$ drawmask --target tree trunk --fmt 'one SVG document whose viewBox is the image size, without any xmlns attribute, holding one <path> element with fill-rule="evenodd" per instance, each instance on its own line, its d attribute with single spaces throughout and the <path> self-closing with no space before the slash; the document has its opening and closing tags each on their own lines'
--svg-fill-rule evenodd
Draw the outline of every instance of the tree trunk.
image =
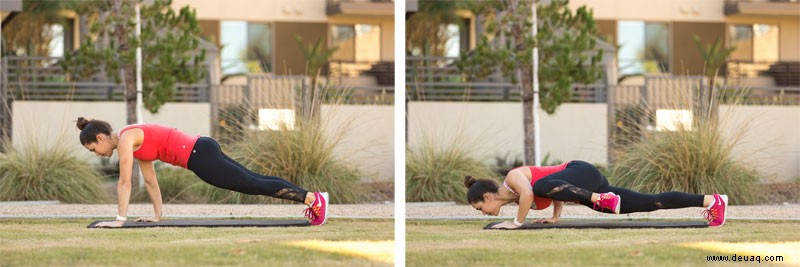
<svg viewBox="0 0 800 267">
<path fill-rule="evenodd" d="M 122 60 L 122 56 L 130 50 L 130 46 L 128 38 L 128 34 L 129 30 L 126 26 L 126 22 L 122 21 L 115 25 L 116 38 L 118 50 L 118 60 L 122 61 L 121 64 L 121 79 L 124 85 L 127 116 L 127 125 L 138 123 L 136 112 L 136 90 L 135 65 L 126 63 Z M 134 160 L 134 167 L 132 173 L 131 180 L 132 188 L 136 188 L 140 184 L 139 177 L 138 165 Z M 122 0 L 114 0 L 113 7 L 113 11 L 117 17 L 126 17 L 121 12 L 122 4 Z"/>
<path fill-rule="evenodd" d="M 521 87 L 522 87 L 523 120 L 524 130 L 524 145 L 525 165 L 536 165 L 535 158 L 535 133 L 533 112 L 538 112 L 534 109 L 532 79 L 531 74 L 532 72 L 530 64 L 519 65 Z"/>
<path fill-rule="evenodd" d="M 524 140 L 524 156 L 525 165 L 536 165 L 535 153 L 536 149 L 535 144 L 535 133 L 533 113 L 538 111 L 534 110 L 533 96 L 534 96 L 532 80 L 532 67 L 530 59 L 520 59 L 516 66 L 520 79 L 523 110 Z M 520 21 L 512 25 L 511 33 L 513 38 L 514 47 L 517 47 L 517 50 L 530 49 L 521 44 L 525 43 L 524 21 Z M 514 14 L 516 8 L 520 7 L 518 1 L 512 1 L 511 9 L 509 13 Z"/>
<path fill-rule="evenodd" d="M 116 43 L 118 50 L 118 60 L 120 60 L 121 72 L 121 79 L 124 85 L 127 116 L 127 124 L 133 124 L 137 123 L 136 110 L 136 91 L 135 66 L 122 61 L 122 56 L 130 50 L 130 46 L 128 38 L 128 33 L 130 29 L 126 28 L 126 23 L 123 21 L 118 23 L 114 26 L 116 35 Z M 121 12 L 122 4 L 122 0 L 114 0 L 113 5 L 113 11 L 117 17 L 126 17 Z"/>
<path fill-rule="evenodd" d="M 131 65 L 124 65 L 122 71 L 124 75 L 123 81 L 125 85 L 125 97 L 127 117 L 126 121 L 128 125 L 132 124 L 136 124 L 138 120 L 136 112 L 136 102 L 137 94 L 136 89 L 135 70 L 135 66 Z"/>
</svg>

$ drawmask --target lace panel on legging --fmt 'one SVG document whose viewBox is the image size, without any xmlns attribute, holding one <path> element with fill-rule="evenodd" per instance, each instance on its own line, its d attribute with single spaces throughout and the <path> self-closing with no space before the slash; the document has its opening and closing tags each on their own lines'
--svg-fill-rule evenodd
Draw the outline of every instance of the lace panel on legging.
<svg viewBox="0 0 800 267">
<path fill-rule="evenodd" d="M 589 191 L 569 184 L 563 184 L 556 187 L 555 187 L 545 194 L 546 197 L 550 198 L 566 189 L 570 191 L 572 193 L 581 198 L 586 200 L 590 200 L 592 192 Z"/>
<path fill-rule="evenodd" d="M 275 193 L 274 197 L 283 199 L 296 201 L 300 202 L 304 202 L 306 197 L 304 193 L 299 190 L 291 188 L 284 188 Z"/>
</svg>

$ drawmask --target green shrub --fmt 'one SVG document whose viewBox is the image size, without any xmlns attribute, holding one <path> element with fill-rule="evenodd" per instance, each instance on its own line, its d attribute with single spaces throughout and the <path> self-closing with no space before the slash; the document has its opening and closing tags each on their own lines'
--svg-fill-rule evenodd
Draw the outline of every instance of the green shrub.
<svg viewBox="0 0 800 267">
<path fill-rule="evenodd" d="M 0 201 L 56 200 L 68 203 L 103 203 L 109 201 L 109 197 L 103 189 L 101 174 L 86 162 L 74 156 L 74 152 L 61 143 L 48 147 L 41 147 L 39 142 L 32 141 L 28 144 L 19 148 L 8 145 L 3 145 L 5 154 L 0 154 Z"/>
<path fill-rule="evenodd" d="M 638 142 L 632 144 L 620 154 L 612 169 L 613 185 L 648 193 L 658 193 L 668 191 L 679 191 L 697 194 L 707 194 L 720 193 L 729 195 L 731 204 L 753 204 L 761 200 L 755 186 L 759 176 L 755 170 L 742 163 L 735 160 L 733 150 L 741 135 L 735 134 L 726 139 L 718 129 L 723 127 L 697 126 L 692 130 L 682 129 L 672 132 L 663 132 L 645 133 Z"/>
<path fill-rule="evenodd" d="M 490 167 L 485 163 L 471 157 L 472 147 L 465 142 L 459 142 L 464 138 L 457 138 L 449 143 L 436 142 L 431 138 L 427 138 L 415 149 L 411 149 L 407 152 L 406 167 L 406 201 L 415 202 L 451 201 L 465 203 L 466 189 L 464 185 L 464 177 L 468 175 L 480 178 L 492 178 L 494 174 Z"/>
<path fill-rule="evenodd" d="M 494 158 L 496 163 L 491 167 L 497 175 L 504 176 L 511 170 L 517 167 L 525 165 L 522 159 L 518 157 L 512 157 L 510 152 L 506 152 L 505 154 L 496 154 Z"/>
<path fill-rule="evenodd" d="M 163 166 L 156 169 L 158 181 L 163 203 L 204 203 L 207 201 L 205 196 L 201 196 L 201 184 L 206 184 L 192 172 L 186 169 Z M 150 196 L 145 188 L 137 190 L 132 200 L 136 202 L 150 202 Z"/>
</svg>

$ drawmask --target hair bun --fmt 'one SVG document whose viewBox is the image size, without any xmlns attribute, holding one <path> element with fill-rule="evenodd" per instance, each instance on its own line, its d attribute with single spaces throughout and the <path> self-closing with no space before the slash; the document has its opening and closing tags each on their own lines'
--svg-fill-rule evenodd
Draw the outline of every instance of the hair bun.
<svg viewBox="0 0 800 267">
<path fill-rule="evenodd" d="M 79 117 L 76 122 L 76 125 L 79 130 L 83 130 L 90 121 L 86 119 L 83 117 Z"/>
<path fill-rule="evenodd" d="M 464 184 L 466 188 L 469 188 L 478 180 L 473 177 L 468 175 L 469 176 L 465 176 Z"/>
</svg>

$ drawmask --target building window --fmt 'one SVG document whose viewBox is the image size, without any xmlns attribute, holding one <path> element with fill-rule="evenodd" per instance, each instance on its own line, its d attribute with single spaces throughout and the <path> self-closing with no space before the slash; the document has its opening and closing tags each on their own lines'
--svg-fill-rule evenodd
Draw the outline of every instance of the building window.
<svg viewBox="0 0 800 267">
<path fill-rule="evenodd" d="M 31 14 L 30 16 L 19 16 L 3 25 L 2 34 L 0 34 L 3 52 L 13 55 L 22 56 L 32 56 L 63 57 L 66 52 L 73 51 L 73 47 L 74 38 L 73 27 L 74 19 L 68 18 L 60 18 L 53 22 L 42 22 L 43 19 Z"/>
<path fill-rule="evenodd" d="M 669 27 L 667 23 L 660 23 L 637 21 L 618 21 L 618 38 L 617 43 L 620 47 L 618 51 L 618 60 L 621 75 L 652 73 L 664 73 L 669 71 Z"/>
<path fill-rule="evenodd" d="M 446 33 L 447 39 L 445 43 L 444 52 L 444 57 L 458 57 L 462 49 L 462 45 L 461 36 L 459 29 L 459 24 L 448 24 L 443 28 Z"/>
<path fill-rule="evenodd" d="M 363 24 L 357 24 L 353 25 L 333 25 L 331 29 L 332 46 L 339 48 L 332 54 L 332 59 L 336 61 L 359 62 L 378 62 L 381 58 L 381 34 L 379 25 Z"/>
<path fill-rule="evenodd" d="M 459 57 L 462 52 L 467 52 L 470 48 L 470 18 L 462 18 L 460 23 L 455 23 L 447 24 L 443 29 L 446 33 L 447 40 L 445 44 L 445 48 L 444 57 Z"/>
<path fill-rule="evenodd" d="M 778 53 L 779 31 L 777 25 L 761 24 L 753 24 L 751 25 L 729 25 L 728 30 L 728 47 L 737 47 L 730 56 L 730 60 L 737 61 L 760 62 L 774 62 L 778 61 Z"/>
<path fill-rule="evenodd" d="M 65 36 L 64 25 L 58 24 L 49 25 L 49 31 L 52 35 L 51 34 L 52 39 L 50 39 L 49 44 L 49 49 L 48 56 L 53 57 L 63 57 L 65 48 Z"/>
<path fill-rule="evenodd" d="M 221 59 L 223 74 L 272 72 L 272 31 L 270 25 L 261 23 L 253 23 L 242 21 L 221 21 L 220 37 L 222 46 Z"/>
</svg>

